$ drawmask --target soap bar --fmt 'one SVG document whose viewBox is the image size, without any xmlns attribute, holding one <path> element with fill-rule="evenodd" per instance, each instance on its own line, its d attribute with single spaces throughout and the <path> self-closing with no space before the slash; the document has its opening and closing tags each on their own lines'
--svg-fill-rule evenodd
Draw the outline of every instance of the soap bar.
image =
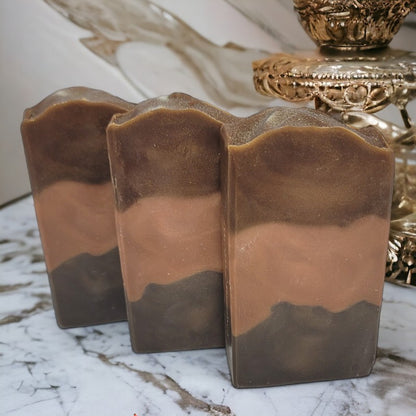
<svg viewBox="0 0 416 416">
<path fill-rule="evenodd" d="M 130 112 L 114 117 L 107 130 L 108 145 L 112 177 L 116 194 L 116 219 L 132 346 L 135 352 L 169 351 L 220 347 L 224 345 L 222 259 L 221 249 L 219 168 L 220 128 L 223 122 L 235 120 L 231 115 L 185 94 L 176 93 L 171 95 L 148 100 L 138 105 Z"/>
<path fill-rule="evenodd" d="M 349 129 L 329 116 L 310 109 L 277 108 L 266 110 L 248 118 L 224 126 L 222 130 L 222 179 L 225 249 L 226 336 L 228 357 L 233 385 L 237 387 L 255 387 L 347 378 L 369 375 L 375 358 L 388 236 L 394 165 L 393 155 L 378 132 L 370 128 L 359 132 Z"/>
<path fill-rule="evenodd" d="M 105 92 L 81 87 L 74 87 L 57 91 L 32 108 L 25 111 L 21 129 L 37 218 L 50 284 L 57 323 L 64 328 L 98 324 L 127 319 L 114 216 L 114 201 L 106 143 L 106 127 L 114 114 L 126 111 L 134 106 Z"/>
</svg>

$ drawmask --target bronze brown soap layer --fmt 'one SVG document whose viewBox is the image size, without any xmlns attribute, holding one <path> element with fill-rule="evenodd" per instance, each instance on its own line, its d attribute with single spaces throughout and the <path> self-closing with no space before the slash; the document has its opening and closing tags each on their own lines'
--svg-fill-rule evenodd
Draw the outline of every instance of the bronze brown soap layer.
<svg viewBox="0 0 416 416">
<path fill-rule="evenodd" d="M 125 288 L 128 299 L 134 301 L 141 298 L 147 284 L 167 284 L 180 280 L 185 276 L 191 276 L 202 271 L 209 271 L 222 272 L 221 249 L 219 242 L 221 237 L 220 226 L 220 192 L 215 192 L 204 196 L 189 198 L 166 196 L 158 196 L 143 198 L 139 200 L 125 211 L 117 214 L 120 231 L 120 248 L 126 260 L 123 265 L 125 275 L 133 277 L 125 280 Z"/>
<path fill-rule="evenodd" d="M 236 387 L 261 387 L 326 380 L 350 378 L 369 375 L 376 356 L 380 307 L 366 302 L 360 302 L 338 313 L 332 313 L 319 306 L 298 306 L 283 302 L 273 306 L 269 317 L 248 332 L 232 339 L 234 353 L 238 359 L 234 375 Z"/>
<path fill-rule="evenodd" d="M 86 321 L 101 323 L 126 320 L 126 307 L 124 297 L 118 248 L 116 247 L 108 252 L 98 256 L 87 254 L 81 254 L 68 260 L 50 272 L 51 285 L 55 312 L 58 322 L 65 322 L 65 327 L 71 327 L 84 326 Z"/>
<path fill-rule="evenodd" d="M 223 127 L 223 155 L 222 170 L 225 256 L 224 260 L 226 309 L 227 349 L 233 384 L 238 387 L 273 385 L 341 378 L 368 374 L 375 353 L 387 247 L 394 166 L 393 154 L 375 130 L 360 132 L 348 129 L 328 116 L 308 109 L 290 109 L 279 108 L 266 110 L 256 115 Z M 304 362 L 306 351 L 297 347 L 306 341 L 302 334 L 314 325 L 316 313 L 332 324 L 322 328 L 321 343 L 310 342 L 311 356 L 325 356 L 330 349 L 334 357 L 343 357 L 343 363 L 304 372 L 286 371 L 285 360 Z M 357 354 L 352 350 L 345 350 L 341 340 L 352 336 L 350 343 L 365 347 L 365 360 L 357 363 Z M 369 323 L 365 336 L 361 337 L 360 323 L 355 329 L 346 327 L 360 317 Z M 298 317 L 286 325 L 288 307 Z M 368 305 L 363 308 L 356 312 L 357 305 Z M 285 355 L 283 349 L 293 352 Z M 256 358 L 263 348 L 264 354 Z M 250 363 L 255 362 L 256 370 Z"/>
<path fill-rule="evenodd" d="M 224 345 L 223 332 L 223 302 L 220 216 L 219 161 L 220 128 L 223 122 L 235 120 L 232 116 L 216 108 L 184 94 L 174 94 L 143 102 L 127 113 L 114 117 L 107 130 L 107 135 L 112 175 L 117 201 L 116 219 L 124 283 L 126 289 L 129 323 L 133 348 L 137 352 L 162 351 L 218 347 Z"/>
<path fill-rule="evenodd" d="M 62 327 L 80 326 L 110 322 L 126 319 L 126 313 L 114 218 L 114 202 L 106 144 L 106 127 L 114 114 L 126 111 L 134 106 L 102 91 L 79 87 L 75 87 L 58 91 L 45 99 L 36 106 L 25 111 L 21 129 L 36 211 L 58 324 Z"/>
<path fill-rule="evenodd" d="M 134 302 L 128 302 L 128 314 L 133 318 L 131 327 L 137 336 L 132 338 L 132 345 L 135 352 L 143 353 L 157 351 L 170 351 L 224 346 L 224 339 L 223 288 L 222 273 L 208 271 L 197 274 L 166 285 L 148 284 L 141 299 Z"/>
</svg>

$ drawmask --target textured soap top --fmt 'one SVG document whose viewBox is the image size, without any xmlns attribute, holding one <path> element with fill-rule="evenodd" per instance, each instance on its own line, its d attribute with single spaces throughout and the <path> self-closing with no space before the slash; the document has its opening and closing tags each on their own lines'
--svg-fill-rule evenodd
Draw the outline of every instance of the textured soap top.
<svg viewBox="0 0 416 416">
<path fill-rule="evenodd" d="M 226 135 L 229 139 L 229 145 L 241 145 L 277 129 L 281 129 L 285 127 L 296 128 L 307 128 L 312 127 L 327 128 L 331 129 L 336 128 L 342 128 L 352 132 L 360 137 L 365 141 L 372 145 L 383 148 L 387 147 L 383 136 L 374 128 L 366 128 L 359 131 L 348 127 L 346 125 L 325 113 L 308 108 L 297 108 L 277 107 L 264 110 L 248 118 L 242 119 L 238 122 L 225 126 Z"/>
<path fill-rule="evenodd" d="M 55 106 L 66 104 L 71 104 L 77 101 L 79 101 L 92 104 L 103 103 L 116 106 L 123 108 L 127 106 L 132 108 L 133 104 L 128 103 L 120 98 L 103 91 L 86 87 L 79 86 L 77 87 L 70 87 L 56 91 L 45 98 L 36 105 L 25 110 L 24 115 L 24 120 L 33 120 L 44 115 L 46 111 L 50 111 Z"/>
<path fill-rule="evenodd" d="M 113 118 L 112 123 L 114 125 L 124 124 L 134 120 L 137 116 L 157 110 L 175 110 L 177 111 L 192 110 L 203 113 L 205 115 L 222 122 L 230 122 L 235 119 L 232 115 L 224 111 L 217 107 L 186 94 L 176 92 L 169 95 L 149 99 L 138 104 L 132 110 L 127 113 L 118 115 Z"/>
</svg>

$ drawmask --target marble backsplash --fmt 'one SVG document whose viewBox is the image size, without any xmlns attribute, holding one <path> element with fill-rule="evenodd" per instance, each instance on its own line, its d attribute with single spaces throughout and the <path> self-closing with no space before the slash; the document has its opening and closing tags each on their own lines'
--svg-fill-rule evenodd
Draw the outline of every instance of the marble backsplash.
<svg viewBox="0 0 416 416">
<path fill-rule="evenodd" d="M 251 61 L 273 52 L 311 49 L 315 47 L 304 33 L 293 12 L 291 0 L 264 0 L 257 2 L 246 0 L 178 0 L 174 2 L 167 0 L 121 0 L 114 2 L 107 0 L 3 0 L 0 4 L 0 25 L 2 32 L 0 56 L 0 106 L 3 110 L 0 126 L 0 204 L 29 191 L 29 187 L 19 129 L 22 111 L 56 90 L 73 85 L 82 85 L 105 90 L 129 101 L 139 101 L 148 97 L 182 91 L 209 101 L 238 115 L 247 115 L 267 106 L 283 103 L 263 97 L 253 91 Z M 412 12 L 391 45 L 397 48 L 414 49 L 416 14 Z M 408 108 L 413 112 L 416 105 Z"/>
<path fill-rule="evenodd" d="M 166 94 L 175 91 L 185 92 L 218 105 L 226 109 L 237 111 L 242 108 L 248 112 L 253 112 L 269 104 L 271 100 L 256 93 L 250 81 L 252 76 L 251 62 L 267 55 L 268 53 L 231 43 L 218 45 L 203 36 L 178 17 L 156 4 L 147 0 L 121 0 L 117 2 L 109 0 L 44 0 L 53 8 L 77 25 L 92 32 L 92 36 L 80 39 L 84 45 L 97 55 L 118 68 L 134 87 L 146 98 Z"/>
</svg>

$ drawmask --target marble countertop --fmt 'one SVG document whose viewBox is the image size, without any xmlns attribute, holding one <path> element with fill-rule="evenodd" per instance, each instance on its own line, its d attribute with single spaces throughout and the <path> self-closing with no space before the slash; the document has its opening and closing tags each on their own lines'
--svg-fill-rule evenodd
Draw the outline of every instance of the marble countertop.
<svg viewBox="0 0 416 416">
<path fill-rule="evenodd" d="M 378 355 L 372 375 L 365 378 L 261 389 L 236 389 L 231 386 L 224 349 L 139 355 L 131 351 L 127 322 L 65 330 L 56 325 L 34 211 L 32 198 L 28 197 L 0 210 L 0 414 L 10 416 L 42 415 L 111 416 L 209 415 L 262 416 L 286 415 L 297 416 L 358 416 L 367 415 L 410 416 L 416 414 L 416 289 L 399 287 L 386 283 L 382 310 Z"/>
</svg>

